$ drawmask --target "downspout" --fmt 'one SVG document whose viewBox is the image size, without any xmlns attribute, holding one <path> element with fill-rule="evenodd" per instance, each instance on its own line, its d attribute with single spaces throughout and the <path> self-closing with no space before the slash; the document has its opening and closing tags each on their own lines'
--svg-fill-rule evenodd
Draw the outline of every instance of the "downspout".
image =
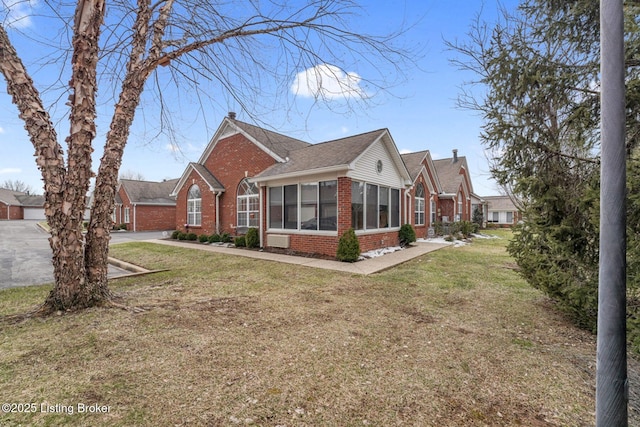
<svg viewBox="0 0 640 427">
<path fill-rule="evenodd" d="M 264 231 L 263 223 L 263 219 L 262 215 L 263 209 L 263 188 L 267 188 L 265 187 L 261 188 L 260 187 L 259 196 L 259 247 L 262 248 L 264 247 L 263 242 L 263 229 Z"/>
<path fill-rule="evenodd" d="M 134 204 L 133 205 L 133 230 L 134 232 L 137 231 L 136 228 L 137 221 L 136 206 L 138 205 Z"/>
<path fill-rule="evenodd" d="M 219 212 L 220 200 L 221 192 L 217 192 L 216 194 L 215 192 L 216 198 L 216 234 L 220 234 L 220 229 L 219 224 L 220 216 Z"/>
</svg>

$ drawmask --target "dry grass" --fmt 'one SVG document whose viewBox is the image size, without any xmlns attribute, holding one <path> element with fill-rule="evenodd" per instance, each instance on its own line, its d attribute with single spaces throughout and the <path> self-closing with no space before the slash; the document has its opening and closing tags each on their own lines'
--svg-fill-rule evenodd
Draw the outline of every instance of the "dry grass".
<svg viewBox="0 0 640 427">
<path fill-rule="evenodd" d="M 0 323 L 0 393 L 3 402 L 38 404 L 37 413 L 0 414 L 0 425 L 176 426 L 180 425 L 345 426 L 512 426 L 580 426 L 593 424 L 594 337 L 570 326 L 539 293 L 529 288 L 517 275 L 501 240 L 476 240 L 472 246 L 440 250 L 378 275 L 364 277 L 144 243 L 121 244 L 112 249 L 113 256 L 153 269 L 168 268 L 172 271 L 116 281 L 112 284 L 124 304 L 145 309 L 137 313 L 113 309 L 101 309 L 14 324 Z M 46 286 L 0 292 L 0 315 L 21 312 L 45 298 Z M 78 403 L 110 406 L 108 414 L 77 414 Z M 40 413 L 41 403 L 72 406 L 75 414 Z"/>
</svg>

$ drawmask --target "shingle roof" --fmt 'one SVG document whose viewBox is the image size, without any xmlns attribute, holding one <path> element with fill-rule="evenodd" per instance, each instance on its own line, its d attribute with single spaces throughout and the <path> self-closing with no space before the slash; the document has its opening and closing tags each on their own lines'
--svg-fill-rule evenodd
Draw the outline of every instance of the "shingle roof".
<svg viewBox="0 0 640 427">
<path fill-rule="evenodd" d="M 421 170 L 423 165 L 423 161 L 429 150 L 425 150 L 417 152 L 412 153 L 400 154 L 410 174 L 413 181 L 417 178 Z"/>
<path fill-rule="evenodd" d="M 0 188 L 0 202 L 9 205 L 15 205 L 13 206 L 21 205 L 21 203 L 17 197 L 17 196 L 24 195 L 27 193 L 18 192 L 2 188 Z"/>
<path fill-rule="evenodd" d="M 276 132 L 268 130 L 243 122 L 234 119 L 226 118 L 231 122 L 259 142 L 282 158 L 289 156 L 291 152 L 304 148 L 312 144 Z"/>
<path fill-rule="evenodd" d="M 119 182 L 124 188 L 132 203 L 147 204 L 174 204 L 177 202 L 170 195 L 178 180 L 176 179 L 168 180 L 161 182 L 144 181 L 123 179 Z"/>
<path fill-rule="evenodd" d="M 459 188 L 463 181 L 463 175 L 459 173 L 463 166 L 468 172 L 466 157 L 462 156 L 458 156 L 456 161 L 452 158 L 442 159 L 433 161 L 440 182 L 444 192 L 450 194 L 457 193 Z M 472 192 L 472 188 L 468 189 Z"/>
<path fill-rule="evenodd" d="M 212 189 L 219 190 L 224 190 L 224 187 L 218 180 L 204 165 L 197 163 L 190 163 L 189 165 L 193 167 L 201 176 L 205 181 Z"/>
<path fill-rule="evenodd" d="M 381 129 L 361 134 L 307 146 L 289 153 L 289 160 L 284 163 L 277 163 L 268 168 L 264 171 L 256 176 L 256 178 L 261 178 L 306 171 L 312 171 L 325 168 L 343 166 L 347 167 L 369 146 L 386 132 L 386 129 Z"/>
<path fill-rule="evenodd" d="M 507 196 L 488 196 L 482 198 L 487 202 L 488 210 L 493 211 L 516 211 L 517 209 L 511 199 Z"/>
<path fill-rule="evenodd" d="M 20 202 L 22 206 L 27 207 L 44 207 L 45 199 L 43 195 L 33 195 L 26 194 L 22 195 L 15 196 Z"/>
</svg>

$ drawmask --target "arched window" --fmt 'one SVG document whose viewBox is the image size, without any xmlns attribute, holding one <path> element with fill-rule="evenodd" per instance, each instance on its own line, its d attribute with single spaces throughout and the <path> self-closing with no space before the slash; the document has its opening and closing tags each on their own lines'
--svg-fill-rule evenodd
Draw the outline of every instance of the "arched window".
<svg viewBox="0 0 640 427">
<path fill-rule="evenodd" d="M 189 190 L 187 197 L 187 224 L 191 226 L 201 226 L 201 210 L 202 202 L 200 188 L 196 185 L 192 185 Z"/>
<path fill-rule="evenodd" d="M 255 227 L 259 227 L 259 191 L 257 187 L 254 183 L 250 183 L 246 178 L 238 185 L 237 196 L 237 227 L 242 228 Z"/>
<path fill-rule="evenodd" d="M 458 212 L 457 219 L 458 221 L 462 221 L 463 219 L 463 195 L 461 191 L 458 195 Z"/>
<path fill-rule="evenodd" d="M 415 199 L 415 218 L 414 225 L 425 225 L 425 193 L 424 186 L 420 183 L 416 186 Z"/>
</svg>

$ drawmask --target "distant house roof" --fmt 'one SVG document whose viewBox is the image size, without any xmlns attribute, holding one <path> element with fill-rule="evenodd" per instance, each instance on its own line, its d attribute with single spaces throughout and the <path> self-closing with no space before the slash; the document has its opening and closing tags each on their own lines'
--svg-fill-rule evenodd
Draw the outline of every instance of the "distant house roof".
<svg viewBox="0 0 640 427">
<path fill-rule="evenodd" d="M 386 128 L 357 135 L 307 146 L 289 153 L 288 159 L 284 162 L 274 164 L 255 177 L 256 182 L 267 178 L 277 176 L 305 173 L 315 173 L 324 170 L 348 169 L 353 162 L 374 142 L 388 132 Z"/>
<path fill-rule="evenodd" d="M 457 193 L 464 180 L 464 176 L 460 173 L 463 168 L 469 173 L 466 157 L 457 155 L 457 152 L 453 158 L 441 159 L 433 161 L 440 182 L 444 193 L 451 194 Z M 469 176 L 469 192 L 473 193 L 472 183 Z"/>
<path fill-rule="evenodd" d="M 7 205 L 29 207 L 43 207 L 45 201 L 44 196 L 38 195 L 31 195 L 25 192 L 21 192 L 0 188 L 0 202 Z"/>
<path fill-rule="evenodd" d="M 491 211 L 514 211 L 518 210 L 513 202 L 509 196 L 487 196 L 482 198 L 487 202 L 488 210 Z"/>
<path fill-rule="evenodd" d="M 2 188 L 0 188 L 0 202 L 1 202 L 7 205 L 11 205 L 15 206 L 22 205 L 18 198 L 16 197 L 20 195 L 24 195 L 27 193 L 18 192 Z"/>
<path fill-rule="evenodd" d="M 416 181 L 415 180 L 421 172 L 423 166 L 423 162 L 426 156 L 427 156 L 428 150 L 423 151 L 410 153 L 400 154 L 411 176 L 412 180 Z"/>
<path fill-rule="evenodd" d="M 19 195 L 15 197 L 21 202 L 22 207 L 38 207 L 43 208 L 45 201 L 44 195 L 33 195 L 25 194 L 23 195 Z"/>
<path fill-rule="evenodd" d="M 179 179 L 173 179 L 160 182 L 144 181 L 123 179 L 119 181 L 120 185 L 125 191 L 131 203 L 142 204 L 171 205 L 176 205 L 176 200 L 169 196 Z"/>
</svg>

